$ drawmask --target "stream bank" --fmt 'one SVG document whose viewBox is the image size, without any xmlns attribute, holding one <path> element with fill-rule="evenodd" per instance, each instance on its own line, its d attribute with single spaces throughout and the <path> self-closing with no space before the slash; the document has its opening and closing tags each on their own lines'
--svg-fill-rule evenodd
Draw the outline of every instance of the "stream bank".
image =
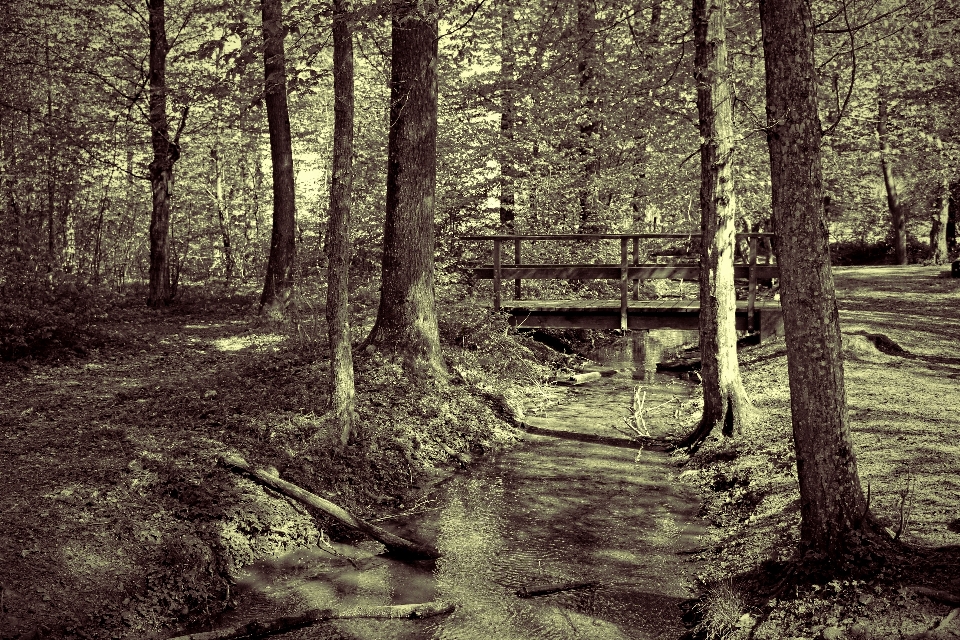
<svg viewBox="0 0 960 640">
<path fill-rule="evenodd" d="M 390 605 L 440 600 L 459 604 L 452 614 L 427 620 L 360 620 L 338 621 L 290 634 L 297 638 L 328 638 L 333 630 L 342 637 L 372 639 L 443 638 L 457 640 L 496 638 L 524 640 L 571 638 L 677 638 L 685 632 L 680 605 L 697 595 L 693 577 L 698 569 L 692 558 L 703 548 L 706 531 L 697 516 L 699 504 L 695 491 L 678 482 L 675 461 L 665 452 L 640 448 L 624 428 L 639 377 L 645 393 L 646 425 L 654 438 L 666 436 L 677 424 L 677 408 L 693 396 L 693 385 L 614 359 L 620 371 L 585 385 L 553 390 L 554 398 L 545 408 L 529 410 L 525 420 L 540 435 L 528 434 L 521 445 L 494 452 L 420 496 L 421 513 L 392 528 L 397 534 L 435 541 L 443 557 L 434 564 L 405 564 L 377 554 L 376 544 L 359 549 L 338 545 L 262 562 L 249 567 L 240 584 L 244 591 L 236 610 L 217 626 L 243 619 L 273 617 L 312 608 Z M 532 585 L 595 582 L 596 587 L 527 598 L 516 595 Z M 644 350 L 653 352 L 647 335 Z"/>
</svg>

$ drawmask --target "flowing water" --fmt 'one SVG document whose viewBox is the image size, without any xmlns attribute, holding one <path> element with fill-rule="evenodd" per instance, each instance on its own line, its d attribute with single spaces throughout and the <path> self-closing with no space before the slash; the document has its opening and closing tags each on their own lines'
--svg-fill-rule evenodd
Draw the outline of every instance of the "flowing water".
<svg viewBox="0 0 960 640">
<path fill-rule="evenodd" d="M 636 333 L 598 356 L 620 373 L 569 390 L 563 402 L 526 419 L 543 435 L 528 435 L 522 445 L 489 456 L 443 483 L 423 499 L 423 511 L 402 524 L 386 521 L 399 534 L 435 541 L 443 557 L 431 566 L 411 565 L 377 555 L 376 544 L 363 549 L 334 544 L 338 556 L 323 550 L 304 551 L 251 567 L 240 586 L 246 591 L 232 621 L 283 615 L 298 609 L 410 603 L 440 599 L 457 603 L 454 613 L 424 620 L 349 620 L 294 632 L 284 637 L 329 639 L 333 624 L 343 637 L 369 639 L 529 640 L 579 638 L 678 638 L 683 632 L 678 604 L 694 596 L 692 552 L 703 547 L 704 526 L 696 517 L 698 506 L 694 493 L 676 481 L 678 470 L 666 452 L 637 449 L 625 420 L 639 379 L 646 409 L 645 426 L 654 437 L 671 429 L 675 406 L 692 395 L 692 385 L 653 372 L 656 359 L 690 340 L 689 332 Z M 526 586 L 593 581 L 595 587 L 523 599 L 516 592 Z"/>
</svg>

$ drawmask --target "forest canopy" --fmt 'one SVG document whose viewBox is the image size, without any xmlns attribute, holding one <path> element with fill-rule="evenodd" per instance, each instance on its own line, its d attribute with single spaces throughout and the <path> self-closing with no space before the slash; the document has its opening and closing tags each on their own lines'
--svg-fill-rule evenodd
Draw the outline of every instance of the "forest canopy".
<svg viewBox="0 0 960 640">
<path fill-rule="evenodd" d="M 435 219 L 438 286 L 462 281 L 473 247 L 457 241 L 464 234 L 504 230 L 528 233 L 694 231 L 698 228 L 697 114 L 689 8 L 684 3 L 656 1 L 618 3 L 588 0 L 570 2 L 446 1 L 439 5 L 439 96 Z M 18 0 L 4 4 L 0 33 L 0 257 L 4 297 L 11 300 L 49 294 L 52 287 L 93 285 L 118 290 L 147 281 L 149 268 L 151 134 L 148 11 L 140 4 L 123 2 L 64 3 Z M 958 130 L 957 7 L 946 1 L 892 2 L 814 3 L 825 182 L 825 205 L 836 261 L 944 260 L 955 233 L 952 201 L 960 194 Z M 173 297 L 189 288 L 254 287 L 263 281 L 271 239 L 271 173 L 263 74 L 263 39 L 258 4 L 178 0 L 166 3 L 166 132 L 176 156 L 170 188 L 169 275 Z M 333 135 L 332 12 L 328 3 L 291 2 L 284 5 L 287 86 L 296 184 L 296 280 L 322 285 Z M 353 280 L 368 285 L 378 277 L 384 216 L 391 42 L 388 6 L 355 2 L 351 19 L 356 47 L 356 130 L 353 196 Z M 762 51 L 758 13 L 753 3 L 735 3 L 729 10 L 727 46 L 736 143 L 737 222 L 740 230 L 767 229 L 770 212 L 770 184 L 765 142 Z"/>
</svg>

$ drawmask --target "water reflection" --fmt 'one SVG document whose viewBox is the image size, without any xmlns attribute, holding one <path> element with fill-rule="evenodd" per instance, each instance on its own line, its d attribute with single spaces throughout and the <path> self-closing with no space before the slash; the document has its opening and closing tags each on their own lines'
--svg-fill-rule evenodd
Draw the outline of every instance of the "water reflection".
<svg viewBox="0 0 960 640">
<path fill-rule="evenodd" d="M 348 620 L 290 634 L 291 638 L 329 638 L 332 626 L 345 637 L 372 640 L 396 639 L 479 640 L 641 639 L 679 637 L 683 631 L 678 604 L 695 594 L 689 551 L 703 546 L 704 528 L 696 516 L 698 504 L 695 494 L 676 481 L 677 471 L 667 454 L 563 437 L 529 436 L 525 445 L 493 455 L 444 483 L 435 499 L 440 508 L 419 515 L 394 531 L 435 541 L 443 557 L 432 567 L 412 566 L 343 545 L 336 547 L 340 557 L 320 551 L 299 553 L 298 557 L 253 566 L 243 606 L 232 619 L 268 618 L 298 609 L 420 602 L 436 598 L 457 603 L 457 610 L 446 616 L 424 620 Z M 569 390 L 569 401 L 529 420 L 533 426 L 555 433 L 618 436 L 613 427 L 629 415 L 635 382 L 630 376 L 620 375 Z M 632 334 L 598 356 L 606 367 L 633 367 L 651 376 L 657 360 L 696 339 L 696 332 L 659 331 Z M 671 377 L 662 385 L 649 376 L 643 386 L 650 408 L 690 397 L 694 387 Z M 586 581 L 599 583 L 597 588 L 523 599 L 515 594 L 520 587 Z M 676 428 L 671 410 L 649 415 L 647 424 L 655 437 Z"/>
<path fill-rule="evenodd" d="M 641 331 L 632 331 L 612 342 L 589 352 L 585 357 L 606 367 L 617 369 L 629 368 L 635 370 L 637 379 L 649 381 L 657 381 L 656 370 L 657 363 L 676 357 L 683 348 L 698 343 L 699 337 L 698 331 L 661 329 Z"/>
</svg>

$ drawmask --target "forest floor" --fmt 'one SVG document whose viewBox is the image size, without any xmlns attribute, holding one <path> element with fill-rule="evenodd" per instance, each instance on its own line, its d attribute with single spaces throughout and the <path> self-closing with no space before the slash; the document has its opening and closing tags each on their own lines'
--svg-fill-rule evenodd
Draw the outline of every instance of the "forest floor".
<svg viewBox="0 0 960 640">
<path fill-rule="evenodd" d="M 186 305 L 158 312 L 119 304 L 100 325 L 101 345 L 83 355 L 54 361 L 0 365 L 0 638 L 163 638 L 172 628 L 211 617 L 234 602 L 229 575 L 253 560 L 349 533 L 216 463 L 222 454 L 238 452 L 258 466 L 274 466 L 284 477 L 365 516 L 408 512 L 415 493 L 489 448 L 507 445 L 516 437 L 490 400 L 495 395 L 534 398 L 550 370 L 540 345 L 506 338 L 504 327 L 456 309 L 440 323 L 452 379 L 447 387 L 428 391 L 374 354 L 358 354 L 357 368 L 361 445 L 340 453 L 324 419 L 326 370 L 321 321 L 307 313 L 284 325 L 257 318 L 250 307 Z M 870 490 L 871 507 L 905 546 L 878 574 L 829 581 L 787 580 L 789 591 L 762 595 L 791 565 L 799 520 L 784 346 L 779 339 L 742 352 L 744 378 L 758 417 L 747 437 L 733 444 L 712 438 L 684 467 L 683 479 L 703 490 L 702 514 L 713 526 L 713 543 L 703 551 L 705 595 L 699 605 L 702 629 L 726 638 L 904 638 L 927 632 L 946 619 L 950 607 L 917 591 L 917 585 L 960 594 L 960 423 L 957 390 L 960 377 L 960 281 L 944 278 L 939 268 L 836 268 L 845 346 L 847 391 L 861 477 Z M 960 636 L 956 619 L 928 638 Z"/>
<path fill-rule="evenodd" d="M 702 555 L 707 567 L 701 578 L 707 587 L 700 605 L 701 629 L 728 638 L 782 639 L 845 638 L 868 640 L 892 638 L 960 638 L 960 620 L 952 609 L 960 606 L 960 304 L 960 283 L 941 267 L 921 266 L 897 267 L 875 266 L 834 268 L 843 336 L 846 389 L 852 434 L 861 480 L 869 495 L 871 509 L 903 545 L 883 565 L 834 579 L 793 575 L 781 582 L 791 566 L 799 535 L 799 498 L 792 438 L 784 340 L 770 341 L 741 353 L 743 379 L 755 407 L 755 420 L 744 438 L 734 443 L 712 439 L 689 461 L 684 478 L 701 486 L 704 516 L 713 526 L 712 546 Z M 953 604 L 924 595 L 924 587 L 953 594 Z"/>
<path fill-rule="evenodd" d="M 507 338 L 506 325 L 476 311 L 474 319 L 454 308 L 440 320 L 447 362 L 456 373 L 447 385 L 432 386 L 405 379 L 401 368 L 370 352 L 356 355 L 359 442 L 341 452 L 325 418 L 327 369 L 323 320 L 304 312 L 283 323 L 258 318 L 255 305 L 191 304 L 153 312 L 136 300 L 117 305 L 95 329 L 98 346 L 77 357 L 62 353 L 57 361 L 0 364 L 0 638 L 147 638 L 171 636 L 171 628 L 209 619 L 233 604 L 231 575 L 251 561 L 331 539 L 351 540 L 351 533 L 218 464 L 222 455 L 234 453 L 364 517 L 405 512 L 405 498 L 489 448 L 513 442 L 517 437 L 489 397 L 524 393 L 525 384 L 535 389 L 552 369 L 538 364 L 532 349 L 549 358 L 548 348 Z"/>
</svg>

